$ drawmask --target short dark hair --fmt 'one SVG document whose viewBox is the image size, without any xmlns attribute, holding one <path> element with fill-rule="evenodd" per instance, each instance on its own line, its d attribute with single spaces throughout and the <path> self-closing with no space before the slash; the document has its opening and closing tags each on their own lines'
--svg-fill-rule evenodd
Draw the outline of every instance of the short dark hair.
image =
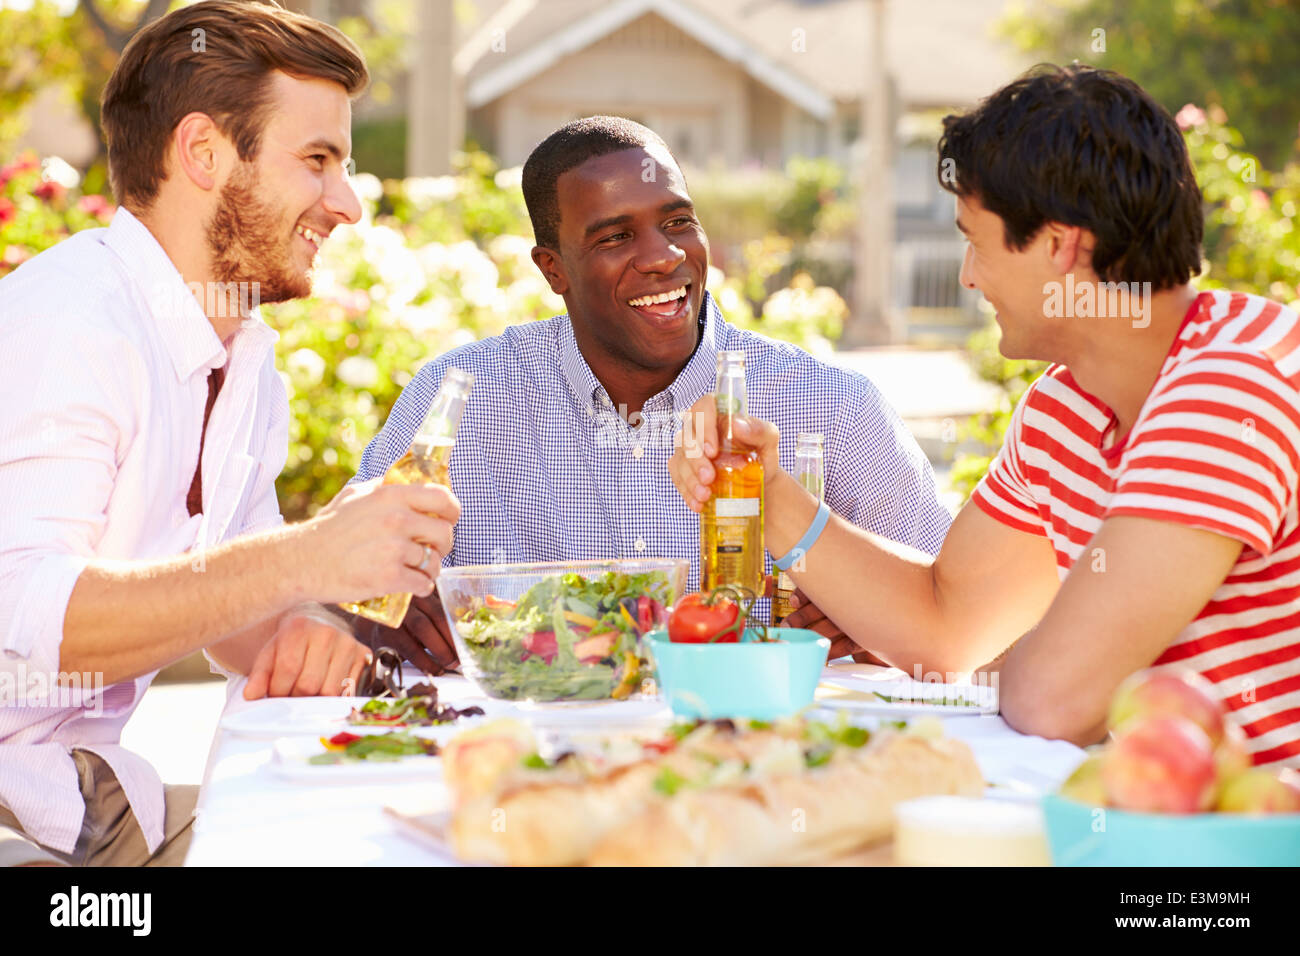
<svg viewBox="0 0 1300 956">
<path fill-rule="evenodd" d="M 619 151 L 657 145 L 667 150 L 667 146 L 659 135 L 643 125 L 622 117 L 601 115 L 583 118 L 571 122 L 551 133 L 532 151 L 522 170 L 521 184 L 537 245 L 552 249 L 558 249 L 559 214 L 556 183 L 562 174 L 593 158 Z"/>
<path fill-rule="evenodd" d="M 1203 215 L 1201 195 L 1182 135 L 1170 114 L 1131 80 L 1119 74 L 1075 63 L 1063 68 L 1050 65 L 1037 66 L 987 98 L 968 114 L 946 116 L 938 147 L 940 184 L 960 197 L 972 196 L 1004 221 L 1004 239 L 1009 248 L 1022 249 L 1049 220 L 1088 229 L 1097 239 L 1091 263 L 1100 280 L 1118 282 L 1150 281 L 1156 290 L 1180 286 L 1200 272 Z"/>
<path fill-rule="evenodd" d="M 355 98 L 368 84 L 368 70 L 357 46 L 333 26 L 271 4 L 231 0 L 206 0 L 170 12 L 141 29 L 126 47 L 102 94 L 101 119 L 107 144 L 110 181 L 116 201 L 138 211 L 151 205 L 165 176 L 166 144 L 179 121 L 190 112 L 206 112 L 233 142 L 242 161 L 255 159 L 270 109 L 270 73 L 276 69 L 298 78 L 321 78 L 338 83 Z"/>
</svg>

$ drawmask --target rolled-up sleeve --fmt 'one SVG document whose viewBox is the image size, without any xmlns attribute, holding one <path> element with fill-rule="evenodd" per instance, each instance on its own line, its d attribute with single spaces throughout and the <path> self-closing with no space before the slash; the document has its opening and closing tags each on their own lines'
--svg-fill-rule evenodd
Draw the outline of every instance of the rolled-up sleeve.
<svg viewBox="0 0 1300 956">
<path fill-rule="evenodd" d="M 0 322 L 0 376 L 8 394 L 0 425 L 0 668 L 25 661 L 28 668 L 57 673 L 66 607 L 73 589 L 106 526 L 106 514 L 122 452 L 135 434 L 139 411 L 129 383 L 141 374 L 139 357 L 124 339 L 75 321 L 37 316 Z"/>
</svg>

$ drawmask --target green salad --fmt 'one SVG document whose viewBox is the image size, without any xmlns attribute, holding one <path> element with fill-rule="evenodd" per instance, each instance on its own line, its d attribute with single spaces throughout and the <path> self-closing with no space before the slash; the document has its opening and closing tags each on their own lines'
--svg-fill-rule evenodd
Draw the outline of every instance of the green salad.
<svg viewBox="0 0 1300 956">
<path fill-rule="evenodd" d="M 474 676 L 492 695 L 508 699 L 585 700 L 628 697 L 640 684 L 644 662 L 641 657 L 640 636 L 662 624 L 674 593 L 666 571 L 632 574 L 611 572 L 589 579 L 577 573 L 559 574 L 537 583 L 514 602 L 489 596 L 458 616 L 458 630 L 471 656 Z"/>
</svg>

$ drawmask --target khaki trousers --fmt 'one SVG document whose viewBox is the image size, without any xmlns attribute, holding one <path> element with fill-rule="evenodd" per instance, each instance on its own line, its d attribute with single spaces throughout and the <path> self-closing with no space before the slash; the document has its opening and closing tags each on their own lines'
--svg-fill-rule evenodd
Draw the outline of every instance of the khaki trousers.
<svg viewBox="0 0 1300 956">
<path fill-rule="evenodd" d="M 193 814 L 199 788 L 192 785 L 168 785 L 164 786 L 166 803 L 163 843 L 150 855 L 141 830 L 114 773 L 104 760 L 92 752 L 73 749 L 72 756 L 77 768 L 81 791 L 86 807 L 80 837 L 72 853 L 68 854 L 40 845 L 26 836 L 14 814 L 0 805 L 0 866 L 40 863 L 76 866 L 178 866 L 183 863 L 192 835 Z"/>
</svg>

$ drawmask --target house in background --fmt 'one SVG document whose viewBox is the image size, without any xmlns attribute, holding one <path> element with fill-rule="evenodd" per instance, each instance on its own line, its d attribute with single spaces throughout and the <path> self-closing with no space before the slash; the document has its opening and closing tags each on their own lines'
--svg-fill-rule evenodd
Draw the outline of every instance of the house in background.
<svg viewBox="0 0 1300 956">
<path fill-rule="evenodd" d="M 891 228 L 828 253 L 861 263 L 863 242 L 877 236 L 889 245 L 889 296 L 904 336 L 962 338 L 975 319 L 975 296 L 961 289 L 957 278 L 964 246 L 953 228 L 953 200 L 936 182 L 934 147 L 942 114 L 970 106 L 1033 64 L 992 34 L 1008 0 L 411 0 L 415 18 L 409 79 L 387 105 L 360 104 L 357 119 L 387 115 L 407 118 L 407 173 L 443 173 L 467 133 L 508 166 L 521 164 L 542 137 L 573 118 L 600 113 L 628 116 L 660 132 L 685 168 L 781 168 L 792 156 L 826 157 L 842 163 L 860 186 L 888 177 Z M 872 154 L 863 131 L 864 101 L 874 79 L 887 82 L 888 123 L 895 135 L 882 154 Z M 289 0 L 289 5 L 326 20 L 374 13 L 375 0 Z M 883 44 L 876 45 L 874 12 L 883 11 Z M 862 297 L 846 287 L 851 302 Z"/>
<path fill-rule="evenodd" d="M 941 114 L 971 105 L 1031 65 L 992 36 L 992 26 L 1002 15 L 1006 0 L 888 0 L 885 21 L 885 63 L 869 63 L 873 24 L 868 0 L 475 0 L 475 21 L 463 32 L 447 81 L 458 115 L 450 118 L 506 165 L 520 165 L 537 142 L 568 120 L 601 112 L 631 117 L 658 131 L 686 168 L 782 167 L 792 156 L 827 157 L 860 171 L 865 157 L 860 118 L 872 68 L 882 68 L 888 77 L 895 142 L 889 145 L 894 219 L 891 288 L 894 308 L 905 315 L 909 337 L 934 333 L 961 338 L 974 318 L 974 299 L 956 281 L 964 246 L 953 230 L 953 200 L 936 182 L 933 146 Z"/>
</svg>

